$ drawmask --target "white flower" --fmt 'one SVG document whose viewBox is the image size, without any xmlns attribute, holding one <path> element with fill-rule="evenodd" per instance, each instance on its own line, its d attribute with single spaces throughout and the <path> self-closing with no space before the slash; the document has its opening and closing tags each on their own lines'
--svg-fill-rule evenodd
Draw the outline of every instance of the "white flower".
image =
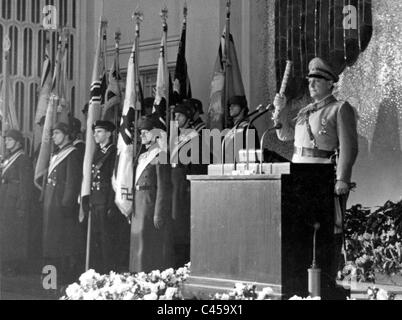
<svg viewBox="0 0 402 320">
<path fill-rule="evenodd" d="M 147 286 L 150 290 L 152 294 L 153 293 L 157 294 L 159 290 L 159 285 L 157 284 L 152 283 L 148 283 Z"/>
<path fill-rule="evenodd" d="M 173 300 L 174 296 L 177 294 L 178 290 L 177 288 L 169 287 L 168 289 L 167 287 L 165 294 L 166 300 Z"/>
<path fill-rule="evenodd" d="M 80 276 L 79 280 L 81 285 L 84 286 L 91 286 L 95 284 L 97 280 L 99 280 L 101 276 L 92 269 L 89 270 Z"/>
<path fill-rule="evenodd" d="M 236 283 L 235 286 L 235 293 L 238 295 L 243 295 L 244 291 L 246 288 L 246 286 L 244 284 L 240 283 Z"/>
<path fill-rule="evenodd" d="M 382 289 L 379 289 L 377 293 L 377 299 L 375 300 L 387 300 L 389 299 L 388 292 Z"/>
<path fill-rule="evenodd" d="M 229 294 L 223 293 L 225 294 L 222 294 L 219 298 L 219 300 L 230 300 L 230 298 Z"/>
<path fill-rule="evenodd" d="M 132 300 L 134 299 L 134 295 L 133 293 L 129 291 L 130 292 L 126 292 L 122 299 L 123 300 Z"/>
<path fill-rule="evenodd" d="M 168 269 L 162 272 L 161 274 L 161 278 L 164 280 L 165 280 L 172 276 L 173 274 L 174 276 L 174 270 L 175 269 L 172 268 Z"/>
<path fill-rule="evenodd" d="M 99 291 L 97 290 L 91 290 L 87 292 L 83 295 L 83 300 L 98 300 L 99 295 Z"/>
<path fill-rule="evenodd" d="M 310 297 L 304 298 L 294 295 L 296 296 L 291 297 L 289 300 L 321 300 L 321 297 L 312 297 L 314 298 Z"/>
<path fill-rule="evenodd" d="M 71 299 L 75 300 L 79 300 L 82 296 L 82 291 L 80 286 L 76 283 L 73 284 L 68 286 L 68 287 L 66 290 L 66 296 Z"/>
<path fill-rule="evenodd" d="M 269 296 L 273 295 L 274 292 L 272 288 L 268 287 L 264 288 L 263 289 L 261 292 L 258 292 L 258 295 L 256 300 L 263 300 L 269 297 Z"/>
<path fill-rule="evenodd" d="M 158 297 L 156 293 L 151 293 L 149 294 L 144 296 L 143 299 L 146 300 L 158 300 Z"/>
</svg>

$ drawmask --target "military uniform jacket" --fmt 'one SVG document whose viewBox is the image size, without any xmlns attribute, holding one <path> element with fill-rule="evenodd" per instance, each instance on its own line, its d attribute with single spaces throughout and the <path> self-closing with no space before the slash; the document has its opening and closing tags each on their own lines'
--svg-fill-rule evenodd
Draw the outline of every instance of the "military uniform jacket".
<svg viewBox="0 0 402 320">
<path fill-rule="evenodd" d="M 90 204 L 93 205 L 103 205 L 108 208 L 112 208 L 114 201 L 115 194 L 112 185 L 112 178 L 117 150 L 116 146 L 111 143 L 102 148 L 98 146 L 95 153 L 92 165 L 91 185 Z"/>
<path fill-rule="evenodd" d="M 285 109 L 281 112 L 275 122 L 283 124 L 282 128 L 277 131 L 278 138 L 283 141 L 294 140 L 295 147 L 314 148 L 306 124 L 305 118 L 308 117 L 312 132 L 316 141 L 316 145 L 318 149 L 328 151 L 334 151 L 338 150 L 339 154 L 337 164 L 337 179 L 349 183 L 351 179 L 352 167 L 356 159 L 358 151 L 358 141 L 356 117 L 353 108 L 348 102 L 342 101 L 338 101 L 331 95 L 317 104 L 311 104 L 300 110 L 297 118 L 294 123 L 289 121 Z M 331 163 L 330 159 L 321 158 L 305 157 L 298 155 L 294 155 L 292 161 L 299 163 Z"/>
<path fill-rule="evenodd" d="M 78 202 L 78 198 L 81 186 L 82 170 L 77 150 L 70 144 L 53 154 L 49 167 L 47 181 L 44 194 L 43 241 L 43 252 L 45 257 L 58 257 L 76 254 L 81 250 L 85 249 L 82 229 L 79 224 L 78 217 L 79 209 Z"/>
<path fill-rule="evenodd" d="M 149 272 L 156 269 L 163 270 L 172 266 L 171 239 L 170 223 L 171 217 L 171 196 L 170 165 L 157 163 L 157 159 L 161 152 L 160 148 L 155 145 L 139 156 L 136 166 L 134 189 L 135 189 L 135 208 L 131 224 L 130 259 L 130 272 Z M 163 217 L 165 221 L 165 226 L 157 231 L 154 225 L 154 216 Z"/>
<path fill-rule="evenodd" d="M 5 159 L 2 165 L 2 171 L 0 175 L 0 235 L 1 257 L 2 261 L 17 259 L 22 259 L 27 256 L 28 242 L 28 227 L 29 217 L 32 211 L 31 204 L 31 197 L 34 189 L 33 184 L 33 172 L 32 163 L 22 150 L 18 150 Z"/>
</svg>

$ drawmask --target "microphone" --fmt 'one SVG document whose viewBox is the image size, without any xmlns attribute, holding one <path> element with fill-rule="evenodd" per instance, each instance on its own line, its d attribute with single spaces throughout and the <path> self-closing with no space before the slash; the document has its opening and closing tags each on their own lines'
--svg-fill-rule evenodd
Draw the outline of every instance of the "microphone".
<svg viewBox="0 0 402 320">
<path fill-rule="evenodd" d="M 278 130 L 282 128 L 284 126 L 280 123 L 279 123 L 275 125 L 275 126 L 268 129 L 264 132 L 260 141 L 260 155 L 261 153 L 260 160 L 260 174 L 262 174 L 263 155 L 263 146 L 264 140 L 266 135 L 273 130 Z"/>
<path fill-rule="evenodd" d="M 232 131 L 234 132 L 233 141 L 233 147 L 234 165 L 234 170 L 236 170 L 236 140 L 237 130 L 239 126 L 241 123 L 241 121 L 239 121 L 229 132 L 228 134 L 232 132 Z M 221 159 L 222 167 L 221 172 L 222 170 L 222 175 L 224 175 L 224 165 L 225 161 L 224 160 L 226 140 L 224 136 L 221 146 Z"/>
<path fill-rule="evenodd" d="M 263 108 L 262 107 L 262 111 L 259 110 L 257 115 L 250 119 L 250 120 L 246 128 L 246 156 L 247 170 L 249 170 L 249 130 L 251 126 L 255 121 L 256 120 L 266 113 L 274 110 L 275 108 L 273 104 L 270 104 Z"/>
<path fill-rule="evenodd" d="M 239 121 L 239 123 L 235 126 L 234 130 L 235 128 L 234 143 L 233 153 L 234 159 L 234 169 L 232 170 L 236 171 L 237 167 L 237 163 L 236 158 L 237 157 L 236 150 L 237 145 L 236 142 L 237 131 L 238 127 L 241 123 L 241 121 Z M 265 109 L 263 104 L 261 104 L 256 107 L 256 110 L 255 110 L 248 115 L 249 118 L 254 115 L 259 113 L 264 112 Z M 246 131 L 248 127 L 247 125 L 246 129 Z"/>
</svg>

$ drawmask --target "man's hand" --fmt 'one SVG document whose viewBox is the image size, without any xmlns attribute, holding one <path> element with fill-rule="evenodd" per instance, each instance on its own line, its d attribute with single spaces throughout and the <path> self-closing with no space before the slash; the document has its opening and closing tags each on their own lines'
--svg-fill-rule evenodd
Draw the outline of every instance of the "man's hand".
<svg viewBox="0 0 402 320">
<path fill-rule="evenodd" d="M 350 190 L 349 188 L 349 184 L 343 181 L 339 180 L 336 181 L 335 190 L 335 194 L 338 195 L 338 196 L 347 194 Z"/>
<path fill-rule="evenodd" d="M 286 107 L 287 101 L 286 97 L 284 95 L 276 94 L 273 104 L 275 108 L 275 110 L 273 114 L 273 117 L 274 119 L 278 117 L 279 113 Z"/>
</svg>

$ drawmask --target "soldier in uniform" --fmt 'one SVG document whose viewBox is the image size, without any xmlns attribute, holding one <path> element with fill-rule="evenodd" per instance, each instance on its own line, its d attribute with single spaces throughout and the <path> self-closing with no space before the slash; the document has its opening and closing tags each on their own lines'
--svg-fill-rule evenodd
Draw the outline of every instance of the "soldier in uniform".
<svg viewBox="0 0 402 320">
<path fill-rule="evenodd" d="M 43 225 L 43 255 L 47 264 L 55 264 L 58 268 L 58 273 L 65 277 L 64 281 L 71 281 L 74 277 L 79 275 L 84 270 L 79 270 L 82 256 L 85 248 L 85 236 L 79 222 L 78 216 L 79 212 L 78 200 L 81 184 L 82 168 L 77 150 L 72 144 L 70 126 L 61 122 L 55 125 L 53 129 L 53 139 L 56 149 L 51 158 L 48 171 L 47 183 L 44 190 Z"/>
<path fill-rule="evenodd" d="M 171 173 L 172 187 L 172 210 L 174 237 L 175 261 L 175 268 L 181 267 L 190 261 L 190 183 L 187 179 L 187 175 L 192 174 L 191 169 L 192 169 L 191 156 L 191 147 L 198 146 L 199 140 L 194 145 L 195 139 L 199 139 L 199 133 L 190 126 L 193 120 L 195 105 L 189 100 L 185 100 L 181 103 L 177 104 L 174 109 L 175 119 L 177 123 L 179 134 L 177 139 L 171 152 L 171 163 L 172 169 Z M 200 153 L 198 147 L 196 152 Z M 193 164 L 195 169 L 197 164 Z"/>
<path fill-rule="evenodd" d="M 192 99 L 188 99 L 193 107 L 193 118 L 191 124 L 191 125 L 197 132 L 201 132 L 204 129 L 206 129 L 206 126 L 204 122 L 201 117 L 202 114 L 204 114 L 203 108 L 202 104 L 200 100 L 191 98 Z"/>
<path fill-rule="evenodd" d="M 81 125 L 81 121 L 78 119 L 73 117 L 71 120 L 72 141 L 73 146 L 76 148 L 80 156 L 81 163 L 83 163 L 85 152 L 85 143 L 82 138 Z"/>
<path fill-rule="evenodd" d="M 154 98 L 152 97 L 149 97 L 145 98 L 142 106 L 141 115 L 143 116 L 147 116 L 152 114 L 154 103 Z"/>
<path fill-rule="evenodd" d="M 27 259 L 28 241 L 28 226 L 29 216 L 31 212 L 31 197 L 33 190 L 33 171 L 32 164 L 28 156 L 24 153 L 23 148 L 24 140 L 22 135 L 18 130 L 11 129 L 5 133 L 5 145 L 7 152 L 7 156 L 1 164 L 0 201 L 0 234 L 1 258 L 2 266 L 1 270 L 5 273 L 18 273 L 22 263 Z"/>
<path fill-rule="evenodd" d="M 333 290 L 329 295 L 335 295 L 340 291 L 335 288 L 335 279 L 340 256 L 342 240 L 343 213 L 346 208 L 346 201 L 350 190 L 352 169 L 358 153 L 357 126 L 356 115 L 352 106 L 347 101 L 338 101 L 332 94 L 334 83 L 338 82 L 338 77 L 329 64 L 320 58 L 316 57 L 309 64 L 309 71 L 308 78 L 310 95 L 314 102 L 300 110 L 294 124 L 289 120 L 285 97 L 278 94 L 275 98 L 274 104 L 276 108 L 273 117 L 275 124 L 282 123 L 282 128 L 276 131 L 279 139 L 283 141 L 294 140 L 294 153 L 292 162 L 299 163 L 332 163 L 334 157 L 337 157 L 335 192 L 335 231 L 334 258 L 332 258 L 330 280 L 324 279 Z"/>
<path fill-rule="evenodd" d="M 149 272 L 153 270 L 163 270 L 172 267 L 173 262 L 171 220 L 171 195 L 170 166 L 159 161 L 165 152 L 158 143 L 158 136 L 160 137 L 163 126 L 154 116 L 148 116 L 140 119 L 138 127 L 141 133 L 141 140 L 144 147 L 136 163 L 134 190 L 135 194 L 134 198 L 135 208 L 131 223 L 130 264 L 129 268 L 130 272 Z"/>
<path fill-rule="evenodd" d="M 247 137 L 249 141 L 249 150 L 259 148 L 259 141 L 257 131 L 253 125 L 249 126 L 249 120 L 248 116 L 249 110 L 247 104 L 246 96 L 233 96 L 228 100 L 230 118 L 233 120 L 234 126 L 224 137 L 224 155 L 222 155 L 225 163 L 232 163 L 237 161 L 239 154 L 239 150 L 247 148 Z"/>
<path fill-rule="evenodd" d="M 103 273 L 107 273 L 114 268 L 112 235 L 113 231 L 111 227 L 111 217 L 115 214 L 117 209 L 114 204 L 115 194 L 113 190 L 111 180 L 113 172 L 117 150 L 116 146 L 111 141 L 113 132 L 116 128 L 112 122 L 99 120 L 95 122 L 92 128 L 95 140 L 98 145 L 94 155 L 92 167 L 91 191 L 89 200 L 91 213 L 91 242 L 90 259 L 92 267 L 99 272 Z"/>
</svg>

